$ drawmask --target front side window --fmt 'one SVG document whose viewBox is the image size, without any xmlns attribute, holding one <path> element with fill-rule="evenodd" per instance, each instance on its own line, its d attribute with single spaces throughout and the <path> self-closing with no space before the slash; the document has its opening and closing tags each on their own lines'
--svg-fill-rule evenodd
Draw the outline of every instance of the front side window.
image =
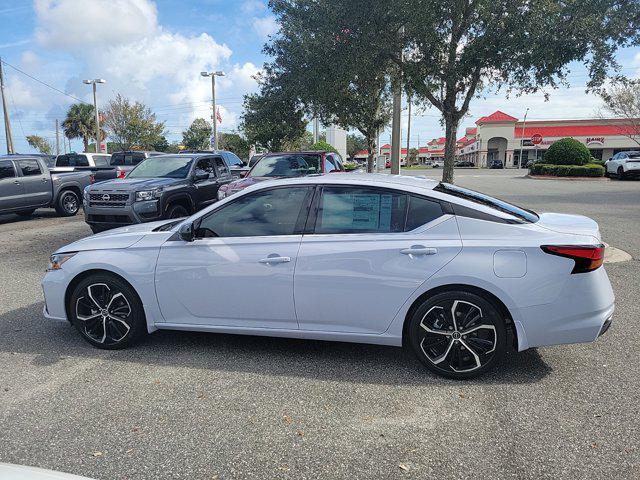
<svg viewBox="0 0 640 480">
<path fill-rule="evenodd" d="M 12 161 L 7 160 L 2 160 L 4 161 L 0 161 L 0 179 L 10 178 L 14 178 L 15 176 L 15 172 Z"/>
<path fill-rule="evenodd" d="M 325 187 L 322 192 L 316 221 L 315 232 L 320 234 L 383 233 L 402 232 L 404 228 L 407 198 L 405 194 L 375 188 L 357 187 Z"/>
<path fill-rule="evenodd" d="M 259 177 L 296 177 L 320 173 L 320 156 L 312 154 L 285 154 L 283 155 L 276 155 L 264 157 L 258 162 L 250 172 L 248 176 Z"/>
<path fill-rule="evenodd" d="M 139 164 L 128 174 L 127 178 L 178 178 L 176 179 L 186 178 L 189 173 L 193 159 L 185 155 L 167 156 L 150 158 L 146 161 Z"/>
<path fill-rule="evenodd" d="M 28 159 L 26 160 L 18 160 L 18 164 L 21 170 L 23 176 L 30 176 L 41 175 L 41 171 L 40 166 L 37 160 L 33 159 Z"/>
<path fill-rule="evenodd" d="M 306 213 L 306 200 L 311 191 L 310 187 L 289 187 L 257 192 L 242 196 L 230 203 L 204 217 L 198 226 L 196 236 L 202 238 L 289 235 L 295 234 L 299 216 Z"/>
<path fill-rule="evenodd" d="M 324 160 L 324 173 L 329 173 L 337 169 L 336 165 L 334 164 L 333 159 L 330 155 L 327 155 Z"/>
<path fill-rule="evenodd" d="M 196 168 L 196 173 L 207 172 L 211 178 L 215 178 L 215 171 L 214 162 L 212 158 L 202 158 L 197 161 Z"/>
</svg>

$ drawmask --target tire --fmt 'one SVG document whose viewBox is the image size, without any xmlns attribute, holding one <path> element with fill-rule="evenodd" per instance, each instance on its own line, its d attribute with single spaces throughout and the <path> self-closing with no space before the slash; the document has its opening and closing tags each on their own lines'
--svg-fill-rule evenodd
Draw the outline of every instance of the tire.
<svg viewBox="0 0 640 480">
<path fill-rule="evenodd" d="M 622 180 L 626 179 L 625 178 L 624 170 L 622 166 L 621 165 L 617 170 L 617 175 L 618 179 Z"/>
<path fill-rule="evenodd" d="M 188 210 L 182 205 L 178 204 L 174 204 L 169 207 L 167 211 L 166 218 L 173 219 L 185 217 L 189 216 Z"/>
<path fill-rule="evenodd" d="M 78 195 L 74 191 L 70 190 L 63 190 L 58 197 L 55 204 L 55 209 L 58 215 L 65 217 L 75 216 L 78 212 L 80 207 L 80 201 Z"/>
<path fill-rule="evenodd" d="M 145 316 L 141 301 L 136 293 L 130 285 L 118 277 L 107 273 L 96 273 L 85 278 L 76 285 L 70 297 L 68 308 L 71 322 L 85 340 L 97 348 L 112 350 L 126 348 L 136 343 L 141 337 L 147 333 Z"/>
<path fill-rule="evenodd" d="M 431 371 L 441 376 L 459 380 L 473 378 L 485 373 L 496 365 L 505 353 L 507 336 L 505 322 L 496 306 L 484 297 L 464 291 L 449 291 L 437 294 L 423 302 L 414 312 L 409 321 L 408 330 L 409 344 L 420 361 Z M 456 322 L 451 312 L 455 312 Z"/>
<path fill-rule="evenodd" d="M 15 212 L 18 215 L 22 217 L 28 217 L 32 215 L 35 211 L 35 209 L 28 209 L 30 210 L 26 210 Z"/>
</svg>

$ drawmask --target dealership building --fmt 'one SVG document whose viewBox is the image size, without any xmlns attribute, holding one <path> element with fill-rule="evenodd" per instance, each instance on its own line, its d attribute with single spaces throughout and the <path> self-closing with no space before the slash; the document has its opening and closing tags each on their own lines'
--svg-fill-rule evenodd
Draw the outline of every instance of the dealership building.
<svg viewBox="0 0 640 480">
<path fill-rule="evenodd" d="M 522 121 L 501 111 L 496 111 L 490 115 L 479 118 L 475 123 L 475 127 L 467 128 L 464 136 L 457 141 L 457 159 L 468 160 L 481 167 L 486 167 L 494 160 L 501 160 L 506 167 L 516 167 L 520 164 L 524 165 L 530 160 L 539 159 L 552 143 L 562 138 L 571 137 L 586 145 L 592 156 L 605 161 L 620 151 L 640 150 L 640 146 L 624 133 L 630 132 L 630 128 L 624 119 L 548 120 Z M 519 159 L 522 151 L 522 163 Z"/>
</svg>

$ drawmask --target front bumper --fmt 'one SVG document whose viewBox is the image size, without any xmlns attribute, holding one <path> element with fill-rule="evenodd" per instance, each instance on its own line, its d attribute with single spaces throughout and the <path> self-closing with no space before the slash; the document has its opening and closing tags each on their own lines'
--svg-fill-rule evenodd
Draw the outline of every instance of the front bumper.
<svg viewBox="0 0 640 480">
<path fill-rule="evenodd" d="M 65 296 L 67 287 L 71 279 L 61 268 L 60 270 L 50 271 L 46 273 L 42 281 L 42 286 L 44 297 L 43 316 L 48 319 L 62 321 L 67 320 L 67 315 L 65 303 Z"/>
<path fill-rule="evenodd" d="M 116 227 L 159 220 L 162 216 L 159 201 L 155 200 L 136 202 L 119 207 L 99 207 L 93 206 L 85 200 L 83 203 L 83 207 L 86 223 L 92 225 Z"/>
</svg>

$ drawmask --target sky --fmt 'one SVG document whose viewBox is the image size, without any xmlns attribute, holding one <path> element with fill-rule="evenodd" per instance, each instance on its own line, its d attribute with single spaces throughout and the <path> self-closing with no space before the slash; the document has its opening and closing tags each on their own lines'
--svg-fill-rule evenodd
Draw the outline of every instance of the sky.
<svg viewBox="0 0 640 480">
<path fill-rule="evenodd" d="M 100 109 L 117 93 L 147 104 L 165 124 L 168 140 L 177 140 L 195 117 L 210 118 L 211 81 L 200 76 L 200 71 L 223 70 L 226 75 L 217 79 L 216 92 L 222 118 L 220 131 L 229 132 L 236 130 L 242 110 L 242 96 L 258 89 L 254 77 L 268 58 L 262 53 L 263 44 L 277 31 L 277 24 L 265 0 L 16 0 L 0 0 L 0 57 L 9 64 L 4 66 L 5 79 L 15 147 L 18 152 L 32 152 L 25 139 L 26 135 L 37 134 L 55 141 L 55 119 L 62 121 L 69 106 L 79 99 L 92 103 L 91 87 L 82 83 L 83 79 L 104 78 L 108 83 L 98 86 L 98 105 Z M 583 92 L 588 77 L 582 64 L 570 65 L 570 87 L 549 91 L 549 101 L 542 92 L 531 95 L 507 98 L 506 92 L 485 92 L 483 96 L 472 101 L 469 114 L 461 123 L 461 133 L 478 118 L 499 109 L 521 119 L 529 107 L 528 119 L 590 118 L 596 116 L 602 102 L 596 95 Z M 437 110 L 417 106 L 413 109 L 410 144 L 413 148 L 443 134 Z M 640 77 L 640 48 L 622 50 L 617 54 L 622 73 L 631 77 Z M 403 147 L 406 143 L 407 109 L 403 113 Z M 3 128 L 0 132 L 0 152 L 7 151 Z M 381 143 L 389 142 L 390 132 L 386 131 L 381 137 Z M 82 142 L 74 140 L 71 147 L 80 151 Z"/>
</svg>

